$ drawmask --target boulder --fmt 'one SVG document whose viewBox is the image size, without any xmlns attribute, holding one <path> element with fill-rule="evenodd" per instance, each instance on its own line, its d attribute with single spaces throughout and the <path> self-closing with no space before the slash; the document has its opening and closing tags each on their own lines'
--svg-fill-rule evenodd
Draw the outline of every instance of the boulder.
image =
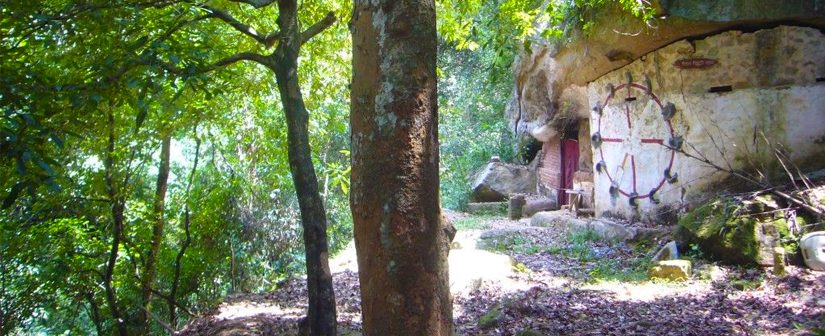
<svg viewBox="0 0 825 336">
<path fill-rule="evenodd" d="M 655 261 L 671 260 L 679 258 L 678 247 L 676 241 L 671 241 L 666 244 L 653 256 L 652 261 L 657 262 Z"/>
<path fill-rule="evenodd" d="M 535 192 L 537 179 L 535 171 L 525 166 L 521 166 L 498 162 L 491 161 L 475 175 L 471 187 L 472 191 L 470 197 L 473 202 L 497 202 L 506 200 L 508 195 L 513 194 L 530 194 Z"/>
<path fill-rule="evenodd" d="M 748 199 L 739 199 L 728 197 L 717 198 L 687 213 L 680 219 L 676 234 L 677 238 L 684 247 L 695 243 L 706 256 L 726 264 L 774 266 L 774 247 L 780 245 L 789 234 L 787 222 L 782 212 L 774 211 L 780 207 L 769 194 Z"/>
<path fill-rule="evenodd" d="M 594 231 L 601 239 L 609 241 L 624 241 L 633 239 L 637 233 L 637 229 L 613 222 L 603 218 L 593 220 L 589 223 L 588 227 Z"/>
<path fill-rule="evenodd" d="M 662 260 L 664 261 L 659 261 L 652 267 L 648 270 L 648 276 L 653 279 L 663 279 L 675 281 L 686 280 L 689 278 L 692 272 L 692 263 L 688 260 Z"/>
<path fill-rule="evenodd" d="M 588 222 L 584 220 L 576 218 L 566 211 L 542 211 L 533 215 L 530 220 L 530 226 L 555 228 L 560 230 L 571 231 L 578 231 L 587 229 L 588 225 Z"/>
<path fill-rule="evenodd" d="M 561 231 L 572 232 L 591 230 L 602 240 L 611 241 L 625 241 L 634 239 L 637 235 L 637 229 L 613 222 L 604 218 L 586 220 L 575 217 L 568 211 L 549 211 L 545 212 L 538 212 L 530 219 L 530 226 L 548 227 L 555 228 Z"/>
</svg>

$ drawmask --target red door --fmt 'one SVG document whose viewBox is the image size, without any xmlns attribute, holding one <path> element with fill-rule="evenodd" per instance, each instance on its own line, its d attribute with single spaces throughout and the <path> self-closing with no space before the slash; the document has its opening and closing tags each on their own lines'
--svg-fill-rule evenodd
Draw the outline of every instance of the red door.
<svg viewBox="0 0 825 336">
<path fill-rule="evenodd" d="M 572 189 L 573 185 L 573 179 L 574 173 L 578 170 L 579 152 L 578 142 L 574 139 L 563 139 L 561 151 L 562 157 L 560 170 L 561 174 L 562 190 L 559 191 L 559 205 L 568 204 L 568 196 L 564 189 Z"/>
</svg>

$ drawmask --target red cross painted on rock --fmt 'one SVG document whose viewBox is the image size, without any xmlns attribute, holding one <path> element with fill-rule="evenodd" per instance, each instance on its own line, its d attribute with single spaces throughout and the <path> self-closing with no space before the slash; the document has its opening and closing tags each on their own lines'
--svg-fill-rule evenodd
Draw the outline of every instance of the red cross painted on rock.
<svg viewBox="0 0 825 336">
<path fill-rule="evenodd" d="M 598 114 L 597 132 L 594 137 L 600 158 L 602 167 L 612 185 L 622 196 L 638 199 L 650 198 L 669 179 L 668 175 L 674 161 L 675 153 L 665 142 L 668 135 L 672 140 L 674 136 L 673 128 L 666 108 L 648 86 L 635 83 L 629 81 L 616 87 L 609 86 L 607 96 L 601 105 L 596 107 Z M 650 154 L 651 151 L 668 151 L 660 156 L 667 157 L 666 168 L 660 171 L 661 178 L 654 181 L 641 181 L 638 172 L 638 165 L 655 165 L 655 162 L 637 162 L 637 158 L 642 154 Z M 607 123 L 606 118 L 622 118 L 627 127 L 627 132 L 621 132 L 617 134 L 603 134 L 603 124 Z M 642 134 L 651 127 L 665 137 L 646 137 Z M 605 151 L 613 153 L 615 158 L 617 152 L 622 159 L 612 162 L 606 159 Z M 651 116 L 651 109 L 643 109 L 651 100 L 654 104 L 653 109 L 657 116 Z M 627 183 L 623 183 L 625 173 L 631 174 L 631 180 Z M 634 124 L 634 120 L 638 121 L 643 118 L 648 118 L 647 123 Z"/>
</svg>

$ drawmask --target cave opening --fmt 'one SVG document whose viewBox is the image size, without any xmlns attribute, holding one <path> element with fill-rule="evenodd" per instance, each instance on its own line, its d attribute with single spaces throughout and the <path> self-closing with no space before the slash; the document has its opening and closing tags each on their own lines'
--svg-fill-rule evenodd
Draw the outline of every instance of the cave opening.
<svg viewBox="0 0 825 336">
<path fill-rule="evenodd" d="M 543 143 L 535 138 L 531 137 L 522 147 L 520 151 L 521 157 L 524 163 L 528 163 L 532 162 L 542 148 Z"/>
</svg>

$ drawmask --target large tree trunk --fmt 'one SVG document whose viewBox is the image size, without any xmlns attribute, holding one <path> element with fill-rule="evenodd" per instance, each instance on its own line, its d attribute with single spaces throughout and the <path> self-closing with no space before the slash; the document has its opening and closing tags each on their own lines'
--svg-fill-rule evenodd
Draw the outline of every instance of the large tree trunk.
<svg viewBox="0 0 825 336">
<path fill-rule="evenodd" d="M 318 187 L 318 183 L 312 160 L 308 136 L 308 114 L 300 90 L 297 73 L 298 69 L 297 60 L 301 44 L 301 35 L 297 23 L 297 4 L 295 0 L 280 0 L 279 5 L 279 12 L 278 24 L 281 29 L 282 38 L 275 53 L 275 63 L 270 66 L 275 71 L 281 99 L 286 116 L 287 123 L 288 151 L 290 169 L 298 198 L 301 215 L 307 270 L 308 304 L 308 314 L 305 322 L 310 335 L 336 335 L 336 309 L 331 274 L 328 262 L 328 246 L 326 234 L 327 223 L 325 211 Z"/>
<path fill-rule="evenodd" d="M 163 135 L 161 142 L 160 165 L 159 163 L 158 172 L 153 210 L 154 223 L 152 232 L 152 236 L 143 274 L 141 281 L 143 313 L 140 315 L 139 327 L 143 329 L 143 333 L 148 334 L 150 330 L 149 325 L 151 310 L 152 291 L 157 272 L 157 268 L 156 264 L 162 240 L 165 223 L 164 212 L 165 214 L 165 199 L 168 187 L 168 181 L 170 166 L 170 153 L 171 135 Z"/>
<path fill-rule="evenodd" d="M 433 0 L 356 0 L 353 18 L 353 62 L 354 74 L 351 99 L 352 150 L 352 190 L 351 197 L 362 299 L 363 324 L 365 335 L 452 335 L 452 300 L 449 292 L 446 238 L 440 219 L 438 163 L 436 68 L 436 24 Z"/>
</svg>

